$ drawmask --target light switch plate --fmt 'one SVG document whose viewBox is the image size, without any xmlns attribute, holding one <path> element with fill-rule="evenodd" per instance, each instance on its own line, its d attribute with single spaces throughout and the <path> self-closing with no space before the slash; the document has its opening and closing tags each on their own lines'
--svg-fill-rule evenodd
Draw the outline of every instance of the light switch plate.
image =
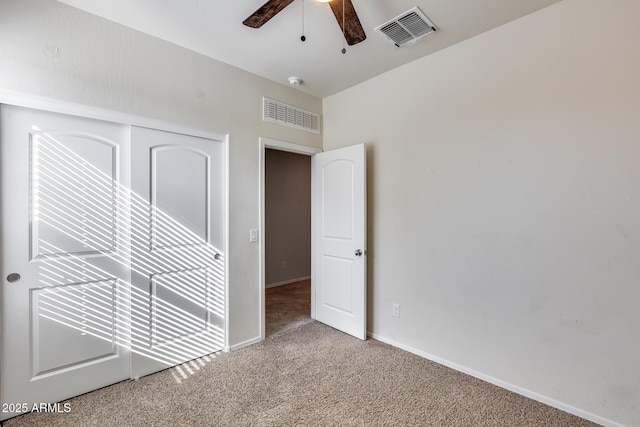
<svg viewBox="0 0 640 427">
<path fill-rule="evenodd" d="M 258 230 L 256 229 L 250 229 L 250 242 L 258 242 Z"/>
<path fill-rule="evenodd" d="M 393 304 L 392 305 L 392 316 L 395 317 L 399 318 L 400 316 L 400 304 L 395 303 Z"/>
</svg>

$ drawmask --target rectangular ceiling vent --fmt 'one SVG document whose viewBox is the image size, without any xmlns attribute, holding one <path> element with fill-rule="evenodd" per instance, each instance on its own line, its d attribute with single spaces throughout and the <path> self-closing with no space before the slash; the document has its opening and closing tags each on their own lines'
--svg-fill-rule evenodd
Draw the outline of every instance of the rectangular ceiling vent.
<svg viewBox="0 0 640 427">
<path fill-rule="evenodd" d="M 398 47 L 408 45 L 416 42 L 426 36 L 435 32 L 436 28 L 433 24 L 418 7 L 414 8 L 383 24 L 374 29 L 380 33 Z"/>
<path fill-rule="evenodd" d="M 270 122 L 318 134 L 320 133 L 320 115 L 310 112 L 264 97 L 263 100 L 263 121 Z"/>
</svg>

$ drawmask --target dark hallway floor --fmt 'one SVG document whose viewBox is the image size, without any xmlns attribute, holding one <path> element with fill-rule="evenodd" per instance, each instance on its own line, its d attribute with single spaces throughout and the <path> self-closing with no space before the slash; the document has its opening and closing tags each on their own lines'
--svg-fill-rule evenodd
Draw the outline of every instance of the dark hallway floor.
<svg viewBox="0 0 640 427">
<path fill-rule="evenodd" d="M 311 321 L 310 315 L 311 283 L 310 279 L 285 285 L 266 289 L 265 298 L 266 336 L 272 336 L 291 328 L 296 327 Z"/>
</svg>

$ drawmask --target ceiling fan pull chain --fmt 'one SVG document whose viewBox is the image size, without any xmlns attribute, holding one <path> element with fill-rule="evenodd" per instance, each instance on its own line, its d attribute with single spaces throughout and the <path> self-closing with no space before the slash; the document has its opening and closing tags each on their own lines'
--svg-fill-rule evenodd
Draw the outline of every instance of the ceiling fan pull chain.
<svg viewBox="0 0 640 427">
<path fill-rule="evenodd" d="M 300 38 L 302 42 L 305 42 L 306 40 L 305 32 L 304 27 L 304 0 L 302 0 L 302 34 Z"/>
<path fill-rule="evenodd" d="M 346 45 L 345 26 L 345 2 L 346 1 L 342 0 L 342 21 L 343 43 L 342 54 L 345 54 L 346 52 Z"/>
</svg>

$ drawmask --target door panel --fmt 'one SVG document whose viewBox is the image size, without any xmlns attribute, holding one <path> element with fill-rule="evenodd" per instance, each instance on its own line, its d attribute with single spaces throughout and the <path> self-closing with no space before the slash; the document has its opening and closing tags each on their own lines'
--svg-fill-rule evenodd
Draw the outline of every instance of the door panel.
<svg viewBox="0 0 640 427">
<path fill-rule="evenodd" d="M 114 251 L 116 232 L 115 216 L 117 171 L 117 145 L 92 134 L 57 131 L 32 131 L 30 140 L 31 164 L 31 192 L 32 202 L 36 209 L 31 209 L 32 258 L 74 255 L 85 255 Z M 42 247 L 49 242 L 56 242 L 57 252 Z M 44 221 L 39 221 L 37 217 L 42 217 Z"/>
<path fill-rule="evenodd" d="M 138 165 L 132 176 L 132 377 L 138 377 L 220 350 L 224 345 L 224 291 L 223 202 L 224 198 L 223 142 L 144 128 L 132 127 L 132 163 Z"/>
<path fill-rule="evenodd" d="M 121 203 L 124 186 L 128 185 L 124 155 L 128 150 L 128 130 L 126 126 L 105 122 L 3 105 L 1 109 L 2 247 L 2 303 L 1 326 L 2 354 L 0 391 L 2 402 L 25 403 L 55 402 L 129 378 L 128 309 L 130 273 L 127 260 L 126 204 Z M 2 419 L 18 414 L 2 412 Z"/>
<path fill-rule="evenodd" d="M 210 210 L 208 193 L 209 173 L 209 157 L 206 153 L 200 152 L 177 146 L 162 146 L 151 148 L 151 204 L 157 212 L 152 217 L 152 223 L 153 243 L 156 248 L 166 248 L 194 244 L 205 244 L 208 240 L 208 219 L 210 215 Z M 179 226 L 190 231 L 186 233 L 182 233 L 175 229 Z M 176 171 L 180 171 L 180 179 L 176 179 Z M 170 221 L 161 222 L 168 217 Z M 161 212 L 167 215 L 156 214 Z"/>
<path fill-rule="evenodd" d="M 156 347 L 201 331 L 207 328 L 207 314 L 206 305 L 201 302 L 206 301 L 206 293 L 208 280 L 206 268 L 157 274 L 153 275 L 151 279 L 151 298 L 152 304 L 151 313 L 152 347 Z M 176 328 L 176 312 L 182 313 L 181 320 L 181 328 Z M 189 293 L 185 295 L 184 288 L 189 286 Z"/>
<path fill-rule="evenodd" d="M 87 361 L 110 357 L 116 353 L 115 332 L 115 320 L 114 315 L 117 311 L 115 304 L 116 280 L 104 280 L 95 282 L 77 283 L 31 290 L 31 306 L 33 374 L 36 377 L 61 369 L 79 365 Z M 68 351 L 69 347 L 75 350 L 72 352 Z"/>
<path fill-rule="evenodd" d="M 349 240 L 353 239 L 354 225 L 355 220 L 353 194 L 354 192 L 354 162 L 347 160 L 341 159 L 332 161 L 324 166 L 322 170 L 321 182 L 321 186 L 323 197 L 323 213 L 322 217 L 323 225 L 323 233 L 326 238 Z"/>
<path fill-rule="evenodd" d="M 349 259 L 344 259 L 325 255 L 322 259 L 322 266 L 324 290 L 320 301 L 327 307 L 341 311 L 348 315 L 353 315 L 352 294 L 352 290 L 350 283 L 345 287 L 345 278 L 349 278 L 353 277 L 353 260 Z"/>
<path fill-rule="evenodd" d="M 314 240 L 313 247 L 312 280 L 315 290 L 314 304 L 315 308 L 314 313 L 317 320 L 362 339 L 366 338 L 366 155 L 364 144 L 317 154 L 312 159 L 313 184 Z"/>
</svg>

